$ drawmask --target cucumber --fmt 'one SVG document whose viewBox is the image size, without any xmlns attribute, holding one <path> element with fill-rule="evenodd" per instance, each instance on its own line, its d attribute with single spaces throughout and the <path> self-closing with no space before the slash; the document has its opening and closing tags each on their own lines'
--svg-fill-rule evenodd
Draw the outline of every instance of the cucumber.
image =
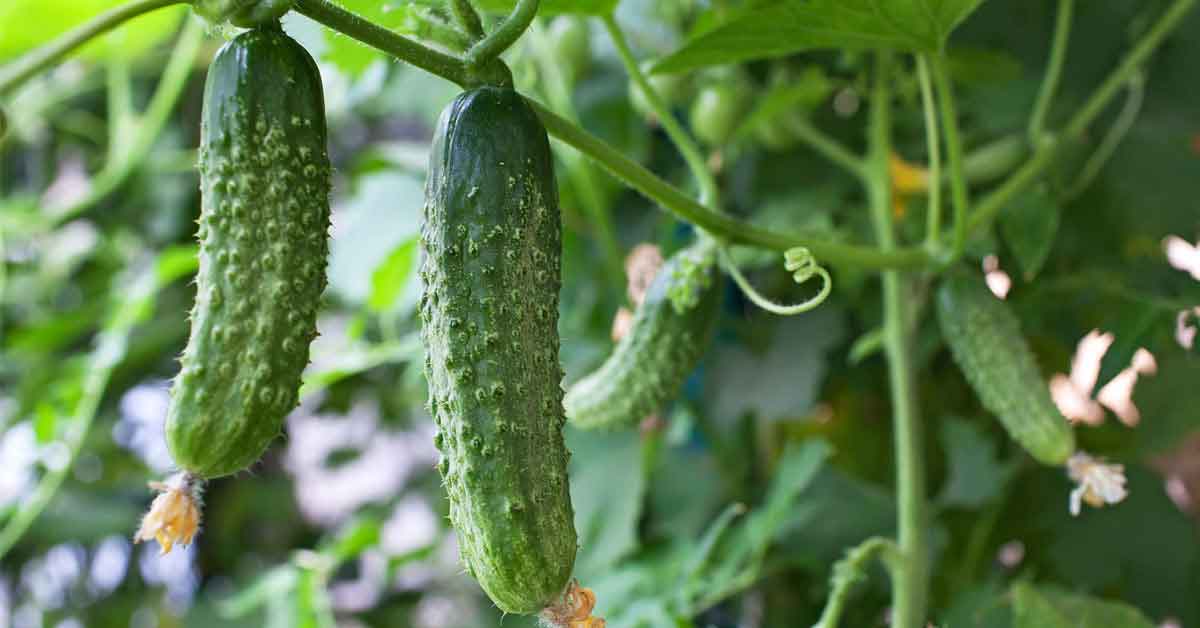
<svg viewBox="0 0 1200 628">
<path fill-rule="evenodd" d="M 718 317 L 721 291 L 714 278 L 714 251 L 711 242 L 703 241 L 681 251 L 670 258 L 657 273 L 635 315 L 631 328 L 620 340 L 610 357 L 595 371 L 575 383 L 565 397 L 566 413 L 572 424 L 583 429 L 628 427 L 635 425 L 676 396 L 685 379 L 694 369 L 710 341 Z"/>
<path fill-rule="evenodd" d="M 450 502 L 450 516 L 466 567 L 501 611 L 532 615 L 555 602 L 566 590 L 575 559 L 577 540 L 567 478 L 568 453 L 563 440 L 562 377 L 557 326 L 561 268 L 561 223 L 551 154 L 545 129 L 527 102 L 512 89 L 486 86 L 462 93 L 442 112 L 432 144 L 421 233 L 423 294 L 420 305 L 430 409 L 439 430 L 434 441 L 441 453 L 439 466 Z"/>
<path fill-rule="evenodd" d="M 1050 396 L 1048 386 L 1019 328 L 1019 322 L 1005 302 L 992 295 L 980 277 L 957 275 L 944 279 L 937 293 L 937 312 L 943 335 L 957 363 L 985 408 L 996 416 L 1012 437 L 1037 460 L 1048 465 L 1063 465 L 1075 450 L 1074 435 L 1068 422 L 1057 409 Z"/>
<path fill-rule="evenodd" d="M 191 314 L 191 332 L 172 391 L 166 428 L 169 448 L 180 468 L 203 479 L 235 473 L 255 462 L 281 430 L 283 419 L 297 404 L 302 370 L 308 362 L 309 345 L 315 336 L 318 307 L 324 287 L 328 247 L 330 177 L 322 87 L 317 67 L 307 52 L 275 23 L 245 32 L 225 45 L 210 65 L 204 94 L 199 165 L 202 199 L 199 233 L 200 246 L 196 301 Z"/>
</svg>

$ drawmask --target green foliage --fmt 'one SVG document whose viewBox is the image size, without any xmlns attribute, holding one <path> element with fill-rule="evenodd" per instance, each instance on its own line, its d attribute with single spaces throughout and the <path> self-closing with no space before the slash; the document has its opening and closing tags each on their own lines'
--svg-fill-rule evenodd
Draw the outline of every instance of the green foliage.
<svg viewBox="0 0 1200 628">
<path fill-rule="evenodd" d="M 1065 64 L 1041 138 L 1030 137 L 1027 119 L 1045 74 L 1056 3 L 833 1 L 543 0 L 539 21 L 506 55 L 519 92 L 578 124 L 684 197 L 696 197 L 697 179 L 639 98 L 597 17 L 614 10 L 635 56 L 681 123 L 702 87 L 735 75 L 744 105 L 731 132 L 701 156 L 730 224 L 806 239 L 769 250 L 737 245 L 730 258 L 762 293 L 785 303 L 813 294 L 781 266 L 778 252 L 806 242 L 874 251 L 877 237 L 863 184 L 877 174 L 867 160 L 876 44 L 893 48 L 888 133 L 891 151 L 922 167 L 929 155 L 913 54 L 942 55 L 957 101 L 971 214 L 1016 181 L 1025 183 L 969 235 L 963 267 L 990 255 L 1015 280 L 1006 300 L 1044 374 L 1026 383 L 1035 392 L 1049 375 L 1069 373 L 1076 344 L 1092 328 L 1113 333 L 1092 397 L 1144 347 L 1156 356 L 1157 372 L 1141 374 L 1132 392 L 1140 424 L 1075 425 L 1080 449 L 1124 467 L 1129 495 L 1120 503 L 1070 516 L 1066 469 L 1033 465 L 959 374 L 934 315 L 942 266 L 919 261 L 900 281 L 922 436 L 930 585 L 928 623 L 944 628 L 1196 625 L 1200 556 L 1196 549 L 1194 473 L 1200 365 L 1176 340 L 1176 316 L 1200 303 L 1200 282 L 1167 262 L 1162 242 L 1170 234 L 1195 243 L 1195 63 L 1200 15 L 1193 14 L 1137 65 L 1145 76 L 1141 111 L 1108 159 L 1105 139 L 1124 120 L 1127 74 L 1101 107 L 1089 98 L 1175 1 L 1077 3 Z M 357 625 L 423 628 L 534 627 L 536 619 L 503 614 L 464 569 L 434 449 L 419 321 L 419 229 L 431 134 L 457 87 L 293 12 L 282 26 L 322 64 L 333 176 L 329 280 L 296 409 L 254 469 L 208 483 L 198 543 L 159 558 L 159 547 L 127 542 L 150 498 L 145 484 L 170 472 L 161 423 L 196 297 L 194 236 L 202 202 L 195 171 L 203 72 L 226 32 L 178 29 L 184 8 L 147 15 L 86 46 L 76 60 L 5 95 L 9 129 L 0 153 L 0 625 L 258 627 Z M 851 582 L 838 626 L 880 626 L 895 604 L 887 564 L 872 558 L 899 535 L 895 440 L 885 328 L 877 271 L 855 256 L 817 257 L 835 280 L 827 304 L 787 320 L 760 313 L 721 273 L 712 277 L 722 320 L 706 354 L 657 418 L 618 432 L 565 431 L 577 553 L 573 575 L 599 596 L 595 614 L 616 627 L 813 626 L 836 582 Z M 567 383 L 601 362 L 611 348 L 612 313 L 625 303 L 621 259 L 637 243 L 678 251 L 698 234 L 603 171 L 612 158 L 552 143 L 562 218 L 562 280 L 556 329 Z M 14 0 L 0 3 L 0 64 L 118 3 Z M 340 0 L 336 3 L 390 30 L 451 53 L 463 48 L 446 3 Z M 927 190 L 916 190 L 891 209 L 897 243 L 924 252 Z M 558 23 L 591 35 L 582 73 L 557 54 Z M 1060 133 L 1086 102 L 1099 113 L 1077 138 Z M 515 3 L 490 0 L 478 4 L 489 31 Z M 952 198 L 942 149 L 942 227 L 953 225 Z M 855 547 L 875 548 L 860 570 L 834 568 Z M 1041 170 L 1028 166 L 1057 137 L 1059 149 Z"/>
<path fill-rule="evenodd" d="M 864 50 L 887 48 L 924 52 L 940 51 L 952 30 L 978 7 L 982 0 L 921 0 L 914 2 L 868 0 L 814 0 L 802 3 L 773 0 L 755 3 L 755 7 L 739 13 L 725 23 L 707 30 L 661 61 L 655 69 L 659 72 L 676 72 L 714 65 L 781 56 L 806 50 L 829 48 Z"/>
</svg>

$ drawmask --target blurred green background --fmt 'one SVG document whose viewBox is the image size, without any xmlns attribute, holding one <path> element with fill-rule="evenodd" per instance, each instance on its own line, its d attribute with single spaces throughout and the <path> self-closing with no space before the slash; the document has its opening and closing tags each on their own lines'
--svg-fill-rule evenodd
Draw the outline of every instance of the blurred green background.
<svg viewBox="0 0 1200 628">
<path fill-rule="evenodd" d="M 172 468 L 162 435 L 169 383 L 186 336 L 199 198 L 194 155 L 205 66 L 224 38 L 182 9 L 159 11 L 105 37 L 3 102 L 12 129 L 0 145 L 0 545 L 0 627 L 343 626 L 423 627 L 532 626 L 524 617 L 500 617 L 459 564 L 437 473 L 417 336 L 415 259 L 427 145 L 435 118 L 458 89 L 292 14 L 283 25 L 321 61 L 335 177 L 330 281 L 300 407 L 262 463 L 207 486 L 203 528 L 195 544 L 169 554 L 129 541 L 151 494 L 146 485 Z M 1200 362 L 1175 339 L 1179 304 L 1200 304 L 1200 283 L 1167 263 L 1161 242 L 1171 234 L 1193 243 L 1200 234 L 1200 90 L 1196 89 L 1200 15 L 1193 15 L 1145 68 L 1139 116 L 1099 175 L 1080 188 L 1077 173 L 1122 109 L 1115 105 L 1037 188 L 1014 203 L 996 230 L 970 243 L 973 263 L 993 254 L 1014 281 L 1010 296 L 1046 371 L 1066 373 L 1078 339 L 1094 328 L 1116 335 L 1099 374 L 1103 385 L 1143 346 L 1157 357 L 1158 373 L 1140 380 L 1134 393 L 1142 423 L 1079 428 L 1084 448 L 1126 464 L 1132 496 L 1120 505 L 1070 518 L 1065 472 L 1035 466 L 979 408 L 927 319 L 919 330 L 918 361 L 934 513 L 934 622 L 951 627 L 1014 625 L 1012 582 L 1036 582 L 1038 600 L 1065 609 L 1086 594 L 1138 607 L 1121 626 L 1200 626 L 1200 574 L 1195 499 L 1200 496 Z M 729 284 L 717 339 L 675 403 L 635 432 L 567 433 L 580 551 L 576 570 L 612 627 L 794 627 L 815 622 L 826 595 L 830 566 L 850 545 L 893 529 L 890 415 L 883 359 L 862 339 L 880 324 L 877 279 L 861 270 L 834 267 L 835 289 L 829 303 L 808 315 L 782 319 L 757 311 Z M 678 75 L 676 113 L 687 122 L 695 94 L 714 84 L 740 93 L 736 131 L 709 150 L 730 210 L 762 224 L 838 240 L 869 241 L 868 215 L 856 181 L 799 144 L 793 125 L 813 123 L 857 150 L 863 145 L 868 58 L 856 53 L 824 50 Z M 568 383 L 599 363 L 610 348 L 613 315 L 625 302 L 624 256 L 636 243 L 655 242 L 666 254 L 688 243 L 693 232 L 561 145 L 555 145 L 565 233 L 561 330 Z M 629 98 L 626 75 L 598 20 L 546 16 L 506 55 L 520 88 L 688 190 L 687 169 L 652 119 Z M 1049 46 L 1054 4 L 1038 0 L 989 0 L 954 33 L 949 50 L 968 150 L 1023 131 Z M 1113 0 L 1079 4 L 1053 127 L 1080 103 L 1166 2 Z M 759 1 L 624 0 L 617 14 L 640 58 L 659 58 Z M 115 3 L 108 0 L 7 0 L 0 7 L 0 62 L 8 61 Z M 925 159 L 916 71 L 907 60 L 897 80 L 896 150 L 911 162 Z M 804 297 L 773 255 L 738 249 L 738 258 L 761 290 L 786 301 Z M 342 4 L 399 31 L 419 34 L 426 2 L 351 0 Z M 844 626 L 883 626 L 889 588 L 880 568 L 852 601 Z M 919 238 L 925 201 L 913 197 L 899 216 L 902 238 Z M 161 89 L 158 81 L 174 48 L 182 81 Z M 176 96 L 159 130 L 142 112 Z"/>
</svg>

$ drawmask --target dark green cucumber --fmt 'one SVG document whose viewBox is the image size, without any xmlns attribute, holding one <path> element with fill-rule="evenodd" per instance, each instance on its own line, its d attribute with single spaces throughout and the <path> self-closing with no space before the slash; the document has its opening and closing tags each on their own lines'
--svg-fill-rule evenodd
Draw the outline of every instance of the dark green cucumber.
<svg viewBox="0 0 1200 628">
<path fill-rule="evenodd" d="M 943 335 L 961 369 L 985 408 L 998 418 L 1011 436 L 1037 460 L 1048 465 L 1063 465 L 1075 450 L 1074 435 L 1068 422 L 1057 409 L 1049 394 L 1048 385 L 1020 331 L 1019 322 L 1005 302 L 995 297 L 986 287 L 982 278 L 962 275 L 945 278 L 938 290 L 937 309 Z"/>
<path fill-rule="evenodd" d="M 540 611 L 564 593 L 577 551 L 567 474 L 557 320 L 561 270 L 561 225 L 552 160 L 545 128 L 523 97 L 510 89 L 483 87 L 460 94 L 442 113 L 432 145 L 421 236 L 423 295 L 420 308 L 431 410 L 438 427 L 436 443 L 442 455 L 439 465 L 450 500 L 450 513 L 465 564 L 498 607 L 506 612 L 528 614 Z"/>
<path fill-rule="evenodd" d="M 210 66 L 204 94 L 199 165 L 202 197 L 199 268 L 191 333 L 172 392 L 166 430 L 169 447 L 180 468 L 207 479 L 236 472 L 255 462 L 280 430 L 285 415 L 296 406 L 301 373 L 307 362 L 325 277 L 328 246 L 330 176 L 322 86 L 316 64 L 304 49 L 275 24 L 245 32 L 221 48 Z"/>
<path fill-rule="evenodd" d="M 675 397 L 687 376 L 695 367 L 711 339 L 719 311 L 721 291 L 713 277 L 714 269 L 712 244 L 705 241 L 683 250 L 671 257 L 657 273 L 635 315 L 630 329 L 619 341 L 612 354 L 598 369 L 575 383 L 566 395 L 565 404 L 567 415 L 572 424 L 584 429 L 629 427 L 636 424 Z"/>
</svg>

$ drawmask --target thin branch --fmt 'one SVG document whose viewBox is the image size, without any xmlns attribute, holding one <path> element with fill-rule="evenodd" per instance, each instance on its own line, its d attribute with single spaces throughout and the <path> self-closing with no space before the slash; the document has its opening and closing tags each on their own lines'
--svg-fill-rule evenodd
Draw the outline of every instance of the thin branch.
<svg viewBox="0 0 1200 628">
<path fill-rule="evenodd" d="M 1029 121 L 1028 131 L 1030 143 L 1036 147 L 1041 141 L 1046 119 L 1055 95 L 1064 65 L 1073 15 L 1074 0 L 1059 0 L 1057 10 L 1054 34 L 1045 72 Z"/>
<path fill-rule="evenodd" d="M 959 132 L 954 93 L 945 64 L 944 57 L 938 57 L 931 62 L 933 78 L 938 94 L 940 104 L 941 122 L 945 137 L 949 169 L 951 196 L 954 214 L 954 224 L 951 254 L 952 259 L 956 259 L 962 255 L 966 242 L 969 200 L 967 182 L 964 170 L 962 145 Z"/>
<path fill-rule="evenodd" d="M 473 68 L 482 68 L 492 61 L 496 59 L 516 41 L 525 31 L 536 15 L 540 0 L 518 0 L 513 12 L 491 33 L 468 50 L 465 57 L 467 64 Z"/>
<path fill-rule="evenodd" d="M 51 66 L 56 64 L 77 48 L 97 36 L 113 29 L 129 20 L 158 9 L 182 3 L 184 0 L 134 0 L 134 1 L 101 14 L 84 24 L 68 32 L 52 42 L 41 47 L 18 59 L 8 66 L 0 69 L 0 95 L 5 95 L 18 87 L 30 78 Z"/>
<path fill-rule="evenodd" d="M 933 92 L 929 68 L 929 62 L 925 55 L 917 55 L 918 79 L 922 100 L 928 157 L 928 179 L 926 245 L 932 250 L 936 250 L 940 244 L 941 220 L 941 180 L 940 143 L 935 99 Z"/>
</svg>

